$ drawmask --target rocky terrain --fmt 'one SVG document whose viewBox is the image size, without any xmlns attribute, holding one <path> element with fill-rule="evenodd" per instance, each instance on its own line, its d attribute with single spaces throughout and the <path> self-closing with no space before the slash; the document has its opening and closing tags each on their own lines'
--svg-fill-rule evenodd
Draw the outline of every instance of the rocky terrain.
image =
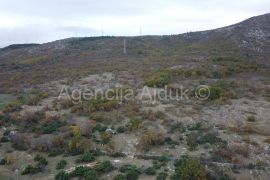
<svg viewBox="0 0 270 180">
<path fill-rule="evenodd" d="M 223 179 L 269 179 L 270 175 L 270 58 L 270 14 L 265 14 L 227 27 L 201 32 L 192 32 L 178 35 L 166 36 L 118 37 L 97 37 L 71 38 L 43 44 L 12 45 L 0 50 L 0 179 L 112 179 L 116 180 L 129 179 L 179 179 L 184 180 Z M 127 42 L 126 53 L 123 53 L 123 40 Z"/>
</svg>

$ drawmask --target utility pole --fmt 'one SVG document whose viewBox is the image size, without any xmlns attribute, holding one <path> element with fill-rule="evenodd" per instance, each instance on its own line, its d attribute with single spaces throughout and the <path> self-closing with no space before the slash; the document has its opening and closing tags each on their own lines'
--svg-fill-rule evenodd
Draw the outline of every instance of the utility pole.
<svg viewBox="0 0 270 180">
<path fill-rule="evenodd" d="M 123 46 L 123 54 L 124 54 L 128 53 L 126 51 L 126 39 L 124 39 Z"/>
<path fill-rule="evenodd" d="M 103 27 L 102 25 L 101 32 L 101 36 L 103 37 L 104 36 L 104 32 Z"/>
</svg>

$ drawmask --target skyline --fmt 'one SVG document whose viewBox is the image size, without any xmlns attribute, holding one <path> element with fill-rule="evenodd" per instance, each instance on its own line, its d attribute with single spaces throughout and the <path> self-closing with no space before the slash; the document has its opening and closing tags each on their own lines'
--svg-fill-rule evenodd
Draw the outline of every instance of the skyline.
<svg viewBox="0 0 270 180">
<path fill-rule="evenodd" d="M 229 3 L 224 0 L 215 1 L 213 0 L 207 0 L 200 2 L 194 0 L 188 1 L 182 1 L 170 0 L 166 1 L 158 0 L 155 1 L 151 0 L 147 1 L 139 0 L 128 2 L 121 0 L 113 0 L 109 1 L 103 0 L 98 1 L 94 0 L 60 0 L 56 2 L 51 0 L 40 2 L 33 0 L 25 0 L 21 1 L 12 0 L 5 2 L 0 2 L 0 47 L 4 47 L 11 44 L 32 43 L 43 43 L 71 37 L 86 37 L 106 35 L 111 36 L 128 36 L 151 35 L 163 35 L 180 34 L 186 32 L 208 30 L 235 24 L 251 17 L 261 15 L 270 12 L 270 3 L 266 0 L 259 0 L 248 2 L 241 0 Z"/>
</svg>

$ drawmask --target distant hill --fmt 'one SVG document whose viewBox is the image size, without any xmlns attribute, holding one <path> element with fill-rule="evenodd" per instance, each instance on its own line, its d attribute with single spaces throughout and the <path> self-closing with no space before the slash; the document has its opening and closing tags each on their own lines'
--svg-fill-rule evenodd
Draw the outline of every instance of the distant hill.
<svg viewBox="0 0 270 180">
<path fill-rule="evenodd" d="M 172 64 L 176 64 L 183 61 L 203 60 L 208 58 L 226 56 L 233 57 L 255 61 L 269 66 L 270 50 L 270 14 L 266 14 L 259 16 L 253 17 L 237 24 L 217 29 L 198 32 L 193 32 L 176 35 L 166 36 L 149 36 L 127 37 L 93 37 L 71 38 L 65 39 L 43 44 L 33 44 L 13 45 L 0 49 L 0 69 L 1 83 L 8 88 L 14 86 L 14 83 L 18 83 L 23 87 L 32 84 L 43 83 L 48 81 L 71 76 L 82 75 L 94 72 L 124 69 L 131 67 L 148 68 L 155 68 Z M 127 54 L 123 54 L 123 40 L 126 39 L 127 45 Z M 12 83 L 7 79 L 13 79 Z"/>
</svg>

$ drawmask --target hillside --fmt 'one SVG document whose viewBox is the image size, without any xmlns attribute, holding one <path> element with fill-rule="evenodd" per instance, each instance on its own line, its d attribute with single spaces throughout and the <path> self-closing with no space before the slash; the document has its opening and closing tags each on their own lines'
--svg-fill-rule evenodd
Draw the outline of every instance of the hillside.
<svg viewBox="0 0 270 180">
<path fill-rule="evenodd" d="M 227 27 L 206 31 L 167 36 L 113 37 L 108 36 L 98 37 L 71 38 L 43 44 L 33 44 L 13 45 L 0 49 L 0 179 L 25 179 L 68 180 L 72 179 L 149 180 L 180 180 L 192 179 L 201 180 L 269 179 L 270 175 L 270 110 L 270 48 L 270 22 L 270 14 L 265 14 Z M 126 40 L 126 49 L 127 53 L 123 53 L 124 40 Z"/>
<path fill-rule="evenodd" d="M 126 68 L 126 61 L 140 67 L 144 63 L 151 62 L 151 67 L 158 66 L 169 63 L 171 64 L 183 61 L 196 60 L 201 60 L 213 57 L 233 56 L 249 60 L 256 61 L 265 65 L 269 65 L 270 30 L 270 14 L 260 16 L 254 17 L 240 23 L 230 26 L 213 30 L 200 32 L 193 32 L 184 34 L 168 36 L 153 36 L 131 37 L 100 37 L 74 38 L 66 39 L 44 44 L 14 45 L 1 49 L 0 56 L 1 83 L 2 85 L 0 91 L 13 90 L 17 88 L 20 90 L 30 84 L 42 83 L 44 81 L 57 79 L 65 77 L 71 77 L 78 74 L 86 74 L 92 71 L 99 71 L 102 65 L 102 69 L 109 65 L 108 70 L 115 70 L 120 68 Z M 123 39 L 127 40 L 127 54 L 123 54 Z M 16 88 L 12 86 L 16 83 Z M 151 68 L 145 66 L 142 68 Z M 14 80 L 7 82 L 9 79 Z"/>
</svg>

